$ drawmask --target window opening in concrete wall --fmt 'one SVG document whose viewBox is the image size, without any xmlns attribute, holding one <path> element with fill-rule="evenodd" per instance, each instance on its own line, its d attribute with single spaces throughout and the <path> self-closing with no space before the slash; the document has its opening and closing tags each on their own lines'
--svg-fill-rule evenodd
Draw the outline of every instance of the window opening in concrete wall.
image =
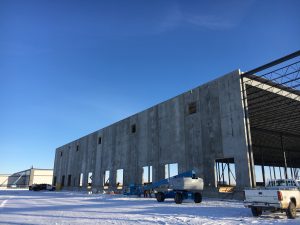
<svg viewBox="0 0 300 225">
<path fill-rule="evenodd" d="M 71 175 L 68 175 L 68 177 L 67 186 L 71 186 Z"/>
<path fill-rule="evenodd" d="M 56 186 L 56 182 L 57 178 L 58 177 L 54 176 L 53 181 L 52 185 L 53 184 L 55 186 Z"/>
<path fill-rule="evenodd" d="M 76 150 L 78 153 L 79 149 L 79 145 L 76 146 Z"/>
<path fill-rule="evenodd" d="M 131 127 L 131 131 L 132 133 L 136 133 L 136 125 L 134 123 Z"/>
<path fill-rule="evenodd" d="M 102 142 L 102 138 L 100 137 L 98 137 L 98 144 L 100 145 Z"/>
<path fill-rule="evenodd" d="M 165 167 L 165 178 L 170 178 L 170 177 L 178 175 L 178 163 L 174 163 L 170 164 L 166 164 Z"/>
<path fill-rule="evenodd" d="M 62 177 L 61 186 L 64 187 L 65 178 L 64 174 Z"/>
<path fill-rule="evenodd" d="M 188 108 L 188 112 L 189 114 L 193 114 L 197 112 L 197 106 L 196 102 L 191 102 L 193 103 L 189 103 Z"/>
<path fill-rule="evenodd" d="M 236 185 L 236 176 L 235 167 L 234 158 L 225 158 L 221 159 L 217 159 L 215 162 L 215 171 L 216 185 L 220 193 L 221 192 L 226 192 L 228 193 L 233 192 Z"/>
<path fill-rule="evenodd" d="M 104 176 L 103 183 L 104 188 L 108 188 L 110 184 L 110 172 L 111 171 L 107 170 L 104 172 Z"/>
<path fill-rule="evenodd" d="M 60 154 L 61 158 L 63 154 L 61 151 Z"/>
<path fill-rule="evenodd" d="M 121 188 L 120 189 L 123 187 L 123 183 L 124 175 L 123 177 L 124 170 L 122 169 L 118 169 L 117 171 L 116 178 L 116 182 L 117 188 Z"/>
<path fill-rule="evenodd" d="M 88 174 L 88 187 L 91 187 L 92 185 L 93 178 L 93 174 L 94 173 L 90 172 Z"/>
<path fill-rule="evenodd" d="M 82 187 L 83 183 L 83 173 L 81 173 L 80 176 L 79 182 L 79 186 Z"/>
<path fill-rule="evenodd" d="M 143 184 L 147 184 L 152 183 L 152 166 L 144 166 L 143 168 L 142 183 Z"/>
</svg>

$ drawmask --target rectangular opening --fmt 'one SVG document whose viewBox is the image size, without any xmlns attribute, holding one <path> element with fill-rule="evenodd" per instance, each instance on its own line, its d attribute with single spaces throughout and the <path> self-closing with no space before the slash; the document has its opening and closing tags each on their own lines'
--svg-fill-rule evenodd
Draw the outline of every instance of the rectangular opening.
<svg viewBox="0 0 300 225">
<path fill-rule="evenodd" d="M 124 173 L 123 169 L 118 169 L 117 171 L 116 178 L 116 182 L 117 188 L 120 188 L 120 190 L 123 186 L 123 178 L 124 180 L 123 171 Z"/>
<path fill-rule="evenodd" d="M 147 184 L 152 183 L 152 166 L 144 166 L 143 168 L 142 183 L 143 184 Z"/>
<path fill-rule="evenodd" d="M 94 173 L 90 172 L 88 174 L 88 187 L 91 187 L 92 186 L 93 174 Z"/>
<path fill-rule="evenodd" d="M 64 175 L 62 176 L 61 187 L 64 187 L 65 180 L 65 176 Z"/>
<path fill-rule="evenodd" d="M 100 145 L 102 142 L 102 138 L 100 137 L 98 137 L 98 144 Z"/>
<path fill-rule="evenodd" d="M 281 166 L 269 166 L 259 165 L 255 165 L 256 185 L 259 186 L 263 186 L 267 185 L 270 181 L 273 181 L 279 179 L 285 179 L 285 167 Z M 300 169 L 296 168 L 287 167 L 286 170 L 288 179 L 299 179 L 299 170 Z"/>
<path fill-rule="evenodd" d="M 197 112 L 197 106 L 196 102 L 191 102 L 193 103 L 189 103 L 188 108 L 188 112 L 189 114 L 193 114 Z"/>
<path fill-rule="evenodd" d="M 235 167 L 234 158 L 225 158 L 221 159 L 217 159 L 215 162 L 215 169 L 216 185 L 220 193 L 221 192 L 226 192 L 228 193 L 233 192 L 236 185 L 236 176 Z"/>
<path fill-rule="evenodd" d="M 103 183 L 104 188 L 108 188 L 110 184 L 110 172 L 111 171 L 107 170 L 104 172 L 104 176 Z"/>
<path fill-rule="evenodd" d="M 60 156 L 62 157 L 63 156 L 63 152 L 60 152 Z"/>
<path fill-rule="evenodd" d="M 82 187 L 83 183 L 83 173 L 81 173 L 80 176 L 79 183 L 79 187 Z"/>
<path fill-rule="evenodd" d="M 134 123 L 131 127 L 131 133 L 136 133 L 136 125 Z"/>
<path fill-rule="evenodd" d="M 247 135 L 251 135 L 251 150 L 253 154 L 253 160 L 250 164 L 251 182 L 251 186 L 261 186 L 268 185 L 270 181 L 293 178 L 295 177 L 295 168 L 300 167 L 300 147 L 299 110 L 300 102 L 296 96 L 299 96 L 299 85 L 295 85 L 294 81 L 299 79 L 299 66 L 293 63 L 285 66 L 278 70 L 279 64 L 271 67 L 265 71 L 261 69 L 261 75 L 259 72 L 249 75 L 249 81 L 244 80 L 242 85 L 243 89 L 243 98 L 247 100 L 244 110 L 249 112 L 247 124 L 249 129 L 247 129 Z M 286 64 L 289 61 L 285 61 L 282 65 Z M 267 70 L 268 76 L 265 76 Z M 295 94 L 295 97 L 290 97 Z"/>
<path fill-rule="evenodd" d="M 168 178 L 178 175 L 178 163 L 173 163 L 171 164 L 166 164 L 165 167 L 165 178 Z"/>
<path fill-rule="evenodd" d="M 68 177 L 67 186 L 71 186 L 71 175 L 68 175 Z"/>
<path fill-rule="evenodd" d="M 255 165 L 255 169 L 256 181 L 256 186 L 260 186 L 261 187 L 265 186 L 265 182 L 264 181 L 265 177 L 263 176 L 265 176 L 264 171 L 265 167 L 264 169 L 263 167 L 259 165 Z"/>
</svg>

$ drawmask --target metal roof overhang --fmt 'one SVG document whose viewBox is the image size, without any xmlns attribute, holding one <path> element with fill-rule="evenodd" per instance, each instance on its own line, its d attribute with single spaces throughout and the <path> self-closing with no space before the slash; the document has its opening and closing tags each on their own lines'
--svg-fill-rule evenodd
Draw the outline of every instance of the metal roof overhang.
<svg viewBox="0 0 300 225">
<path fill-rule="evenodd" d="M 246 107 L 248 115 L 250 129 L 253 154 L 255 165 L 278 166 L 284 166 L 285 164 L 283 153 L 286 153 L 287 167 L 300 168 L 300 83 L 300 61 L 296 61 L 286 66 L 271 71 L 262 75 L 257 75 L 252 72 L 243 74 L 243 83 L 245 87 L 247 103 Z"/>
</svg>

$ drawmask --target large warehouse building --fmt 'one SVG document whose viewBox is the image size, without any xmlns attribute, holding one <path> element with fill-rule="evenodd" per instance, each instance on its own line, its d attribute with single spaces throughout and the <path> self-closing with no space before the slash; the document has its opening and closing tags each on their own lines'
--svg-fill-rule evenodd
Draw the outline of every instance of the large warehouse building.
<svg viewBox="0 0 300 225">
<path fill-rule="evenodd" d="M 246 73 L 236 70 L 215 80 L 188 91 L 180 95 L 127 118 L 56 149 L 54 169 L 54 183 L 60 187 L 76 190 L 91 187 L 96 191 L 121 189 L 130 185 L 147 183 L 169 177 L 185 171 L 194 170 L 198 176 L 203 178 L 205 183 L 205 190 L 212 193 L 227 189 L 233 191 L 264 184 L 268 179 L 283 177 L 293 178 L 298 176 L 298 169 L 300 165 L 300 98 L 299 93 L 300 74 L 299 51 L 289 55 Z"/>
<path fill-rule="evenodd" d="M 32 168 L 22 171 L 11 174 L 0 174 L 0 189 L 15 188 L 27 188 L 32 185 L 35 184 L 51 184 L 53 179 L 53 169 L 45 169 L 33 168 L 32 166 Z"/>
</svg>

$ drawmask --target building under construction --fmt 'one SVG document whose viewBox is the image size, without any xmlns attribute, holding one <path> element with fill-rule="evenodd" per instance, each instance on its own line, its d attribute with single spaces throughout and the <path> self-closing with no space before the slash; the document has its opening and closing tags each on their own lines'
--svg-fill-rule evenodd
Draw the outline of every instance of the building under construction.
<svg viewBox="0 0 300 225">
<path fill-rule="evenodd" d="M 284 177 L 292 178 L 297 177 L 300 165 L 300 69 L 300 51 L 299 51 L 245 73 L 237 70 L 143 111 L 56 149 L 53 182 L 59 186 L 70 189 L 85 189 L 89 187 L 95 191 L 110 190 L 120 190 L 132 184 L 143 184 L 169 177 L 185 171 L 194 170 L 198 176 L 203 178 L 205 183 L 205 191 L 216 194 L 220 191 L 229 191 L 233 192 L 258 185 L 262 185 L 269 179 Z"/>
</svg>

